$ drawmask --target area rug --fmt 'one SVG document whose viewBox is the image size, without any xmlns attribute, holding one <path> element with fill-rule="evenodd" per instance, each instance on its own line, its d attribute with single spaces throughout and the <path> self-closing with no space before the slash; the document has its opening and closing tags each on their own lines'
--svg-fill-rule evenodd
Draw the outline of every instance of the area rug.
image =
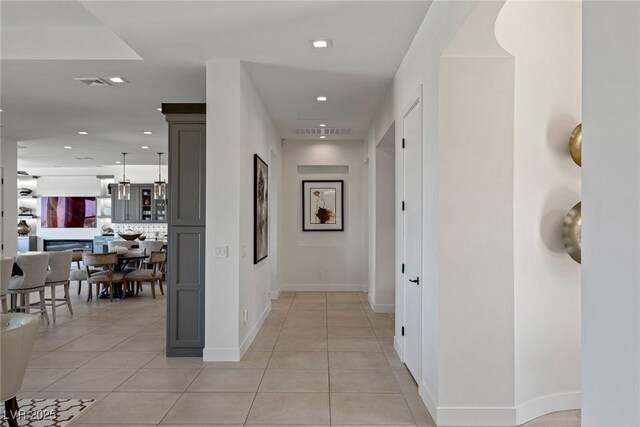
<svg viewBox="0 0 640 427">
<path fill-rule="evenodd" d="M 62 427 L 68 424 L 83 411 L 96 401 L 93 399 L 18 399 L 19 406 L 18 423 L 20 427 Z M 0 412 L 3 427 L 8 425 L 5 418 L 4 407 L 1 407 Z"/>
</svg>

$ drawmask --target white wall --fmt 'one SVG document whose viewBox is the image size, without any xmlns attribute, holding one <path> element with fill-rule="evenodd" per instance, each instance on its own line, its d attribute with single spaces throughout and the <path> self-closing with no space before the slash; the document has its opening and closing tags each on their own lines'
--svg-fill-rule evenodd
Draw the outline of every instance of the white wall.
<svg viewBox="0 0 640 427">
<path fill-rule="evenodd" d="M 362 141 L 300 141 L 286 140 L 283 145 L 282 178 L 283 185 L 281 213 L 282 217 L 280 238 L 281 280 L 283 290 L 364 290 L 368 288 L 366 267 L 361 260 L 366 257 L 367 249 L 364 243 L 363 234 L 366 223 L 363 219 L 365 206 L 363 196 L 362 182 L 364 145 Z M 314 179 L 319 180 L 328 180 L 339 179 L 344 180 L 344 232 L 302 232 L 302 219 L 301 181 Z M 348 166 L 348 174 L 321 173 L 317 174 L 298 174 L 298 166 L 337 166 Z"/>
<path fill-rule="evenodd" d="M 4 183 L 1 208 L 4 212 L 2 232 L 2 244 L 4 245 L 3 256 L 15 256 L 17 253 L 17 230 L 16 226 L 18 221 L 17 216 L 17 143 L 3 138 L 0 142 L 0 165 L 3 169 L 4 179 Z"/>
<path fill-rule="evenodd" d="M 640 221 L 640 169 L 637 164 L 640 157 L 640 16 L 640 2 L 584 1 L 583 7 L 583 128 L 584 133 L 582 204 L 584 231 L 582 244 L 582 426 L 640 426 L 640 303 Z"/>
<path fill-rule="evenodd" d="M 500 47 L 493 36 L 495 20 L 502 7 L 502 2 L 479 2 L 441 56 L 439 75 L 438 205 L 439 309 L 439 371 L 438 422 L 442 425 L 510 425 L 510 416 L 492 408 L 508 408 L 514 405 L 514 374 L 513 197 L 513 124 L 515 60 Z"/>
<path fill-rule="evenodd" d="M 277 158 L 281 158 L 280 139 L 268 114 L 241 62 L 233 60 L 207 62 L 207 69 L 207 223 L 206 242 L 207 246 L 206 279 L 205 347 L 203 355 L 207 361 L 239 360 L 250 344 L 270 310 L 271 281 L 278 277 L 272 266 L 278 260 L 268 257 L 257 265 L 253 265 L 253 154 L 257 152 L 263 160 L 270 162 L 272 150 Z M 270 186 L 275 185 L 277 190 L 269 192 L 272 197 L 282 193 L 278 190 L 278 175 L 272 172 L 280 168 L 279 164 L 270 164 Z M 228 258 L 215 258 L 215 246 L 228 246 Z M 277 226 L 278 212 L 270 222 L 270 227 Z M 248 310 L 249 320 L 245 323 L 242 319 L 242 312 Z"/>
<path fill-rule="evenodd" d="M 267 314 L 270 307 L 272 280 L 278 281 L 278 273 L 272 271 L 272 265 L 277 265 L 277 258 L 268 257 L 257 264 L 253 264 L 254 208 L 253 196 L 254 182 L 253 166 L 255 153 L 269 165 L 269 201 L 272 209 L 269 213 L 269 232 L 278 235 L 278 196 L 280 161 L 281 139 L 245 69 L 240 67 L 240 119 L 241 127 L 240 136 L 242 143 L 240 161 L 240 234 L 241 253 L 240 272 L 240 337 L 241 347 L 247 348 Z M 270 255 L 277 252 L 277 241 L 270 241 L 275 250 L 270 247 Z M 248 310 L 248 321 L 244 322 L 242 318 L 242 310 Z M 277 153 L 273 158 L 271 152 Z"/>
<path fill-rule="evenodd" d="M 542 2 L 509 0 L 505 4 L 496 23 L 496 36 L 501 45 L 516 58 L 514 135 L 514 255 L 516 365 L 515 406 L 540 407 L 553 400 L 557 406 L 544 410 L 580 408 L 580 375 L 580 266 L 567 255 L 562 244 L 562 221 L 569 209 L 580 201 L 581 169 L 572 160 L 568 152 L 568 136 L 576 125 L 581 122 L 582 3 L 577 1 L 560 1 Z"/>
<path fill-rule="evenodd" d="M 424 273 L 423 306 L 423 354 L 422 379 L 418 379 L 421 397 L 435 419 L 439 386 L 438 380 L 439 298 L 438 277 L 439 273 L 438 254 L 438 133 L 438 111 L 439 59 L 443 49 L 447 46 L 475 5 L 475 1 L 437 1 L 432 3 L 422 24 L 418 30 L 394 78 L 393 84 L 385 98 L 368 133 L 367 144 L 370 159 L 375 156 L 375 147 L 393 123 L 402 123 L 402 117 L 409 101 L 422 86 L 423 100 L 423 227 L 423 269 Z M 402 127 L 396 125 L 396 219 L 401 218 L 400 206 L 402 191 L 402 175 L 401 151 Z M 403 299 L 400 270 L 396 269 L 396 333 L 395 346 L 402 358 L 401 337 Z M 396 226 L 396 248 L 401 246 L 401 227 Z M 402 263 L 401 252 L 396 250 L 396 266 Z M 376 177 L 373 167 L 370 176 Z"/>
</svg>

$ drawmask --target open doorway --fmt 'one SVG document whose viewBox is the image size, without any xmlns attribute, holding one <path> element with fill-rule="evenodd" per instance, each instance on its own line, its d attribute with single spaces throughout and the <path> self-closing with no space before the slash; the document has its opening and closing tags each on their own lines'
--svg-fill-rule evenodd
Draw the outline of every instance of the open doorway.
<svg viewBox="0 0 640 427">
<path fill-rule="evenodd" d="M 375 253 L 374 284 L 369 295 L 371 306 L 376 313 L 390 313 L 394 311 L 395 303 L 395 269 L 396 265 L 395 236 L 395 169 L 395 124 L 392 124 L 377 145 L 375 157 L 376 164 L 375 171 L 375 230 L 376 236 Z"/>
</svg>

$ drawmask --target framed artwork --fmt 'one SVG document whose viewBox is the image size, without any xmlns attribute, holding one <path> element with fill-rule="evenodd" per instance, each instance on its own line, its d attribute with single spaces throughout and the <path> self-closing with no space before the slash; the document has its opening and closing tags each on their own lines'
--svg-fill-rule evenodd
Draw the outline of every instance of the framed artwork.
<svg viewBox="0 0 640 427">
<path fill-rule="evenodd" d="M 268 165 L 256 154 L 254 154 L 254 264 L 257 264 L 268 256 L 269 244 L 269 232 L 268 197 Z"/>
<path fill-rule="evenodd" d="M 343 180 L 304 180 L 302 183 L 302 227 L 303 231 L 344 231 L 344 209 Z"/>
</svg>

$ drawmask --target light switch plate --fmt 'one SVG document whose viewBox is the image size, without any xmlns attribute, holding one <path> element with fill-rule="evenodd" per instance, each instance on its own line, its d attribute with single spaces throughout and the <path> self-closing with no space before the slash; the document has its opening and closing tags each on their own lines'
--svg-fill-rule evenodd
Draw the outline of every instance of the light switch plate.
<svg viewBox="0 0 640 427">
<path fill-rule="evenodd" d="M 224 245 L 225 246 L 216 246 L 215 249 L 215 257 L 218 258 L 227 258 L 228 256 L 228 246 Z"/>
</svg>

